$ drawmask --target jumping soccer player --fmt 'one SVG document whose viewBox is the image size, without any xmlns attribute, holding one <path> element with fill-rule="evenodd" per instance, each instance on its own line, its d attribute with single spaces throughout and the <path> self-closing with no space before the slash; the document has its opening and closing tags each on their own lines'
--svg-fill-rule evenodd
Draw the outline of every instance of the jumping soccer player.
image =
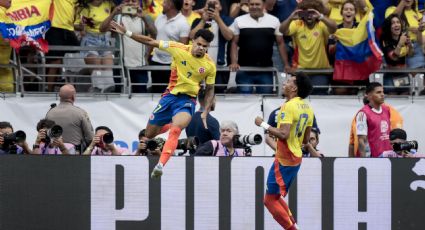
<svg viewBox="0 0 425 230">
<path fill-rule="evenodd" d="M 172 57 L 170 80 L 167 88 L 163 94 L 161 99 L 151 115 L 146 128 L 146 137 L 151 138 L 170 130 L 169 137 L 165 143 L 158 163 L 152 172 L 151 177 L 156 178 L 160 177 L 164 166 L 176 148 L 181 131 L 188 126 L 195 111 L 196 97 L 200 88 L 200 83 L 205 80 L 206 85 L 205 92 L 205 109 L 201 116 L 205 127 L 207 128 L 206 118 L 213 103 L 214 93 L 214 87 L 216 72 L 216 67 L 214 61 L 205 53 L 214 37 L 213 33 L 205 29 L 201 29 L 195 34 L 192 45 L 185 45 L 177 42 L 169 41 L 158 41 L 146 36 L 138 34 L 134 34 L 112 20 L 111 25 L 111 30 L 129 37 L 141 43 L 155 47 L 170 53 Z"/>
<path fill-rule="evenodd" d="M 310 95 L 313 87 L 308 77 L 303 73 L 298 73 L 294 76 L 291 76 L 283 86 L 283 92 L 287 101 L 281 108 L 278 114 L 278 127 L 276 128 L 270 126 L 259 117 L 255 118 L 255 124 L 262 127 L 274 136 L 278 138 L 275 159 L 273 164 L 269 171 L 266 193 L 264 200 L 264 204 L 277 222 L 286 230 L 294 230 L 298 229 L 297 225 L 287 204 L 283 199 L 287 194 L 291 184 L 294 180 L 300 167 L 302 159 L 302 148 L 308 149 L 310 132 L 313 122 L 313 111 L 310 106 L 303 99 Z"/>
</svg>

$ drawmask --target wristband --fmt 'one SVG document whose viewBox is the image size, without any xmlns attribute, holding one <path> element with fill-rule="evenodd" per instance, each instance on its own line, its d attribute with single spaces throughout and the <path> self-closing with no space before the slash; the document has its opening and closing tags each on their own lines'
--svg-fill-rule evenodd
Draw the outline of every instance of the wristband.
<svg viewBox="0 0 425 230">
<path fill-rule="evenodd" d="M 260 125 L 262 127 L 266 130 L 269 130 L 267 129 L 271 126 L 270 125 L 263 121 Z"/>
<path fill-rule="evenodd" d="M 324 18 L 324 15 L 322 14 L 321 13 L 318 19 L 321 20 Z"/>
<path fill-rule="evenodd" d="M 125 35 L 131 38 L 131 37 L 133 33 L 130 31 L 128 29 L 125 33 Z"/>
</svg>

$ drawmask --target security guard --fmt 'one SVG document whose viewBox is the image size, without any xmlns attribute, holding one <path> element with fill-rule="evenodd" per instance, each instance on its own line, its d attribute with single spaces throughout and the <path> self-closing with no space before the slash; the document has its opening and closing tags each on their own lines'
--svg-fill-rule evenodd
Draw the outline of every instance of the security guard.
<svg viewBox="0 0 425 230">
<path fill-rule="evenodd" d="M 81 153 L 84 148 L 90 144 L 93 138 L 94 134 L 93 127 L 86 111 L 78 107 L 74 106 L 74 103 L 76 95 L 76 91 L 73 85 L 67 84 L 60 88 L 59 96 L 60 98 L 60 104 L 57 106 L 52 108 L 48 111 L 46 115 L 46 119 L 53 120 L 56 124 L 61 126 L 64 130 L 63 135 L 63 141 L 66 143 L 70 143 L 76 146 L 76 152 Z"/>
</svg>

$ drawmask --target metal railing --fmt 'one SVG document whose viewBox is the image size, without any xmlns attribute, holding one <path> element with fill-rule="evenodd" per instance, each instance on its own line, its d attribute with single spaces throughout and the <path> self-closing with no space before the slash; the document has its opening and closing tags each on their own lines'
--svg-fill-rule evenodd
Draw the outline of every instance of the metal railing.
<svg viewBox="0 0 425 230">
<path fill-rule="evenodd" d="M 132 82 L 130 75 L 130 70 L 142 70 L 148 72 L 170 70 L 170 66 L 159 66 L 151 65 L 136 67 L 128 67 L 124 66 L 122 47 L 93 47 L 71 46 L 49 46 L 49 50 L 54 51 L 65 51 L 71 53 L 64 57 L 58 56 L 54 57 L 50 56 L 46 56 L 41 53 L 37 54 L 37 63 L 22 63 L 21 59 L 25 57 L 15 54 L 9 65 L 0 65 L 0 68 L 13 68 L 15 90 L 22 95 L 28 93 L 32 93 L 25 90 L 25 86 L 32 85 L 38 86 L 38 89 L 32 92 L 39 93 L 46 93 L 45 89 L 47 84 L 56 84 L 55 82 L 51 83 L 45 80 L 49 77 L 55 77 L 60 78 L 77 86 L 83 86 L 87 87 L 92 85 L 91 80 L 95 78 L 100 78 L 103 76 L 91 76 L 90 71 L 97 69 L 112 69 L 114 73 L 112 77 L 117 80 L 113 83 L 121 89 L 119 93 L 126 94 L 130 97 L 135 93 L 132 90 L 132 86 L 142 85 L 146 86 L 151 85 L 166 85 L 169 83 L 138 83 Z M 381 69 L 370 75 L 369 80 L 383 83 L 384 74 L 388 73 L 397 74 L 409 74 L 410 86 L 386 87 L 389 88 L 409 89 L 409 95 L 419 95 L 419 93 L 424 87 L 424 77 L 425 69 L 406 69 Z M 273 73 L 273 84 L 269 85 L 248 84 L 239 84 L 236 86 L 250 86 L 273 87 L 273 95 L 280 95 L 281 91 L 280 86 L 286 75 L 280 72 L 274 67 L 268 67 L 264 68 L 256 67 L 241 67 L 239 71 L 251 71 L 260 72 L 264 71 Z M 77 52 L 93 50 L 98 51 L 109 51 L 114 54 L 113 61 L 114 65 L 85 65 L 84 58 Z M 296 71 L 302 71 L 308 74 L 318 74 L 331 75 L 334 69 L 300 69 Z M 338 86 L 324 85 L 314 87 L 316 88 L 360 88 L 366 86 L 358 85 L 353 86 L 347 85 Z M 47 75 L 47 68 L 60 68 L 62 73 L 54 75 Z M 48 61 L 52 59 L 62 59 L 62 64 L 52 64 Z M 230 72 L 229 67 L 217 67 L 217 71 L 222 72 Z M 216 84 L 216 86 L 226 87 L 229 83 Z M 35 80 L 37 81 L 27 81 L 29 79 Z"/>
</svg>

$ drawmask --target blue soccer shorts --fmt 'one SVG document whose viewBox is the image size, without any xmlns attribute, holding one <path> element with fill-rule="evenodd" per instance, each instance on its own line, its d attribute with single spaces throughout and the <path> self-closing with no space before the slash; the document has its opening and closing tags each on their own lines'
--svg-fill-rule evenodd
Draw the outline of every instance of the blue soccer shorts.
<svg viewBox="0 0 425 230">
<path fill-rule="evenodd" d="M 196 98 L 194 98 L 184 94 L 174 95 L 169 93 L 164 95 L 160 100 L 157 106 L 152 113 L 149 119 L 149 124 L 161 126 L 168 124 L 172 121 L 172 117 L 181 112 L 188 112 L 192 117 L 195 112 L 196 102 Z"/>
<path fill-rule="evenodd" d="M 295 179 L 300 167 L 300 165 L 294 166 L 282 166 L 276 158 L 275 160 L 269 171 L 268 177 L 267 180 L 267 186 L 266 193 L 269 194 L 279 194 L 283 196 L 284 197 L 286 196 L 290 187 L 290 186 Z"/>
</svg>

